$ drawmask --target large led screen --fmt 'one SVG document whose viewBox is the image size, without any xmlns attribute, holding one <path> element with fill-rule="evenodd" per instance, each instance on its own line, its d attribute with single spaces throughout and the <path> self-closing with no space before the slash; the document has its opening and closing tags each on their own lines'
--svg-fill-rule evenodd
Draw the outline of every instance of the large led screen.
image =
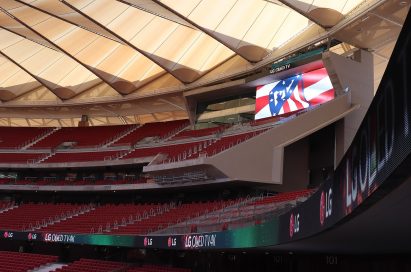
<svg viewBox="0 0 411 272">
<path fill-rule="evenodd" d="M 305 73 L 299 74 L 268 84 L 257 87 L 256 96 L 256 101 L 255 120 L 284 114 L 303 109 L 326 102 L 334 98 L 334 90 L 327 72 L 325 68 L 322 68 Z"/>
</svg>

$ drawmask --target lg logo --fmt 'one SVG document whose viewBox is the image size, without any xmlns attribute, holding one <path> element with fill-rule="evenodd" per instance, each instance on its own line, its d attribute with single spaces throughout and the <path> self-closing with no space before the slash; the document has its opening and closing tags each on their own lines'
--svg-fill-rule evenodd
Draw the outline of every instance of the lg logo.
<svg viewBox="0 0 411 272">
<path fill-rule="evenodd" d="M 332 215 L 332 188 L 330 188 L 327 193 L 323 191 L 321 194 L 320 203 L 320 221 L 321 225 L 323 225 L 325 221 L 325 219 Z"/>
<path fill-rule="evenodd" d="M 152 238 L 149 238 L 145 237 L 144 240 L 144 246 L 152 246 L 153 245 L 153 241 Z"/>
<path fill-rule="evenodd" d="M 169 237 L 168 240 L 168 247 L 175 247 L 177 244 L 177 239 L 172 237 Z"/>
<path fill-rule="evenodd" d="M 291 212 L 290 219 L 290 225 L 289 232 L 290 238 L 292 238 L 294 234 L 299 232 L 300 228 L 300 217 L 299 213 L 295 215 L 292 213 Z"/>
<path fill-rule="evenodd" d="M 4 238 L 13 238 L 14 235 L 13 232 L 4 232 L 4 236 L 3 234 Z"/>
<path fill-rule="evenodd" d="M 28 240 L 36 240 L 37 238 L 37 234 L 33 233 L 29 233 L 28 236 Z"/>
</svg>

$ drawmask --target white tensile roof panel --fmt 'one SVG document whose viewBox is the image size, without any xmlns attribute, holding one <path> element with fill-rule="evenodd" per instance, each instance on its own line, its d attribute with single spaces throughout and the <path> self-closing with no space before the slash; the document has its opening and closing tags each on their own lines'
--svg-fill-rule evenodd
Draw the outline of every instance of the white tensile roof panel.
<svg viewBox="0 0 411 272">
<path fill-rule="evenodd" d="M 83 103 L 87 98 L 98 100 L 102 98 L 125 101 L 129 97 L 156 96 L 165 92 L 181 92 L 208 81 L 224 79 L 228 76 L 266 65 L 285 52 L 321 35 L 342 20 L 352 15 L 351 11 L 362 4 L 363 0 L 215 0 L 0 0 L 0 90 L 5 90 L 0 97 L 0 103 L 13 106 L 13 100 L 17 103 L 28 103 L 32 98 L 34 105 L 41 104 L 43 99 L 48 103 Z M 402 20 L 403 13 L 393 13 L 385 17 L 394 22 Z M 393 25 L 386 20 L 378 24 L 382 27 Z M 376 38 L 382 38 L 386 33 L 380 29 Z M 372 19 L 381 19 L 368 13 Z"/>
</svg>

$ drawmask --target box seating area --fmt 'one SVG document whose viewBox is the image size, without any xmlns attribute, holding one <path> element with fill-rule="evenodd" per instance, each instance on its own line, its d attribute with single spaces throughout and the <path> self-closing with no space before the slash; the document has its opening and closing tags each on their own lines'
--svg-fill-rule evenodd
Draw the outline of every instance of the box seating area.
<svg viewBox="0 0 411 272">
<path fill-rule="evenodd" d="M 15 149 L 20 147 L 24 145 L 30 141 L 35 139 L 41 136 L 51 129 L 49 128 L 42 128 L 20 127 L 0 127 L 0 148 L 10 148 Z"/>
<path fill-rule="evenodd" d="M 83 258 L 79 260 L 62 267 L 63 268 L 58 268 L 52 271 L 53 272 L 106 272 L 121 271 L 125 271 L 125 270 L 128 266 L 127 264 L 119 262 L 107 261 L 88 259 L 83 259 Z"/>
<path fill-rule="evenodd" d="M 65 127 L 60 129 L 32 146 L 31 149 L 48 148 L 54 148 L 58 146 L 64 142 L 77 142 L 76 147 L 92 147 L 97 146 L 103 144 L 107 140 L 114 137 L 119 134 L 120 134 L 130 127 L 126 125 L 121 125 L 119 126 L 106 126 L 84 127 Z"/>
<path fill-rule="evenodd" d="M 58 257 L 54 256 L 45 255 L 26 253 L 12 252 L 4 251 L 0 251 L 0 272 L 25 272 L 33 270 L 39 268 L 39 267 L 47 264 L 56 262 Z"/>
<path fill-rule="evenodd" d="M 120 146 L 133 145 L 143 139 L 147 137 L 155 137 L 162 138 L 174 132 L 177 130 L 187 126 L 189 121 L 185 120 L 179 120 L 177 121 L 150 123 L 145 124 L 124 137 L 113 143 L 112 146 Z"/>
<path fill-rule="evenodd" d="M 82 209 L 82 205 L 72 204 L 37 204 L 30 203 L 26 204 L 22 204 L 19 206 L 10 210 L 0 213 L 0 230 L 13 230 L 20 231 L 27 228 L 36 226 L 44 222 L 43 220 L 47 221 L 51 220 L 55 220 L 66 216 L 66 214 L 72 214 Z"/>
</svg>

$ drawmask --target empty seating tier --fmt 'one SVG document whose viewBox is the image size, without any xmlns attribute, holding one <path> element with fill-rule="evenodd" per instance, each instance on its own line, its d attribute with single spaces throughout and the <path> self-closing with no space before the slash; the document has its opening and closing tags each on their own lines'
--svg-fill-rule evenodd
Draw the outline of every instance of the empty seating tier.
<svg viewBox="0 0 411 272">
<path fill-rule="evenodd" d="M 214 224 L 217 230 L 222 230 L 225 223 L 242 219 L 250 219 L 253 224 L 255 216 L 275 211 L 281 212 L 285 208 L 296 206 L 297 201 L 303 201 L 312 193 L 311 189 L 297 192 L 283 193 L 268 197 L 253 199 L 239 199 L 227 201 L 214 201 L 185 203 L 178 206 L 174 203 L 158 204 L 149 203 L 141 204 L 123 204 L 85 205 L 63 204 L 23 204 L 0 213 L 0 230 L 25 230 L 29 229 L 43 232 L 72 233 L 82 234 L 97 233 L 129 235 L 144 235 L 157 232 L 166 232 L 173 233 L 173 227 L 189 227 L 195 224 L 199 226 L 204 225 Z M 197 231 L 188 229 L 184 232 Z M 275 205 L 281 203 L 283 205 Z"/>
<path fill-rule="evenodd" d="M 73 142 L 75 147 L 92 147 L 100 145 L 104 143 L 108 140 L 123 132 L 130 127 L 125 125 L 123 126 L 107 126 L 85 127 L 61 128 L 54 133 L 33 145 L 31 148 L 33 149 L 46 148 L 54 148 L 60 145 L 65 142 Z"/>
<path fill-rule="evenodd" d="M 177 120 L 179 121 L 174 121 L 158 123 L 148 123 L 133 131 L 131 133 L 115 142 L 111 145 L 118 146 L 133 145 L 147 137 L 160 138 L 160 139 L 178 132 L 178 130 L 182 129 L 188 125 L 188 120 Z"/>
<path fill-rule="evenodd" d="M 57 163 L 74 162 L 78 162 L 99 161 L 112 160 L 116 158 L 116 157 L 119 153 L 119 151 L 104 151 L 102 152 L 91 152 L 61 153 L 57 153 L 43 161 L 43 163 Z"/>
<path fill-rule="evenodd" d="M 27 163 L 31 163 L 35 162 L 46 155 L 47 154 L 37 153 L 0 153 L 0 163 L 22 163 L 26 164 Z"/>
<path fill-rule="evenodd" d="M 24 272 L 31 271 L 49 263 L 53 263 L 57 261 L 57 257 L 55 256 L 44 255 L 36 254 L 24 253 L 14 252 L 0 251 L 0 272 Z"/>
<path fill-rule="evenodd" d="M 9 148 L 14 149 L 19 148 L 33 140 L 40 137 L 52 129 L 50 128 L 42 128 L 20 127 L 0 127 L 0 148 L 8 149 Z"/>
<path fill-rule="evenodd" d="M 51 222 L 58 221 L 62 219 L 75 214 L 82 210 L 82 206 L 74 204 L 35 204 L 30 203 L 26 204 L 22 204 L 15 208 L 6 211 L 0 214 L 0 230 L 14 230 L 18 231 L 36 228 L 38 228 L 42 225 L 45 225 Z"/>
<path fill-rule="evenodd" d="M 141 159 L 150 160 L 159 154 L 164 155 L 154 163 L 166 163 L 198 158 L 201 153 L 205 156 L 212 156 L 219 153 L 261 133 L 267 129 L 250 126 L 236 126 L 229 128 L 222 126 L 197 130 L 184 130 L 188 125 L 188 120 L 179 120 L 176 121 L 143 124 L 140 128 L 134 125 L 94 127 L 62 128 L 58 129 L 50 128 L 44 128 L 33 133 L 34 128 L 25 128 L 23 134 L 27 130 L 31 136 L 43 133 L 41 137 L 30 146 L 24 148 L 29 150 L 17 150 L 12 152 L 6 149 L 0 150 L 0 163 L 7 164 L 69 163 L 96 162 L 129 159 Z M 15 128 L 3 128 L 3 130 L 12 132 Z M 210 136 L 206 138 L 198 138 L 203 136 Z M 35 153 L 34 149 L 41 149 Z"/>
</svg>

